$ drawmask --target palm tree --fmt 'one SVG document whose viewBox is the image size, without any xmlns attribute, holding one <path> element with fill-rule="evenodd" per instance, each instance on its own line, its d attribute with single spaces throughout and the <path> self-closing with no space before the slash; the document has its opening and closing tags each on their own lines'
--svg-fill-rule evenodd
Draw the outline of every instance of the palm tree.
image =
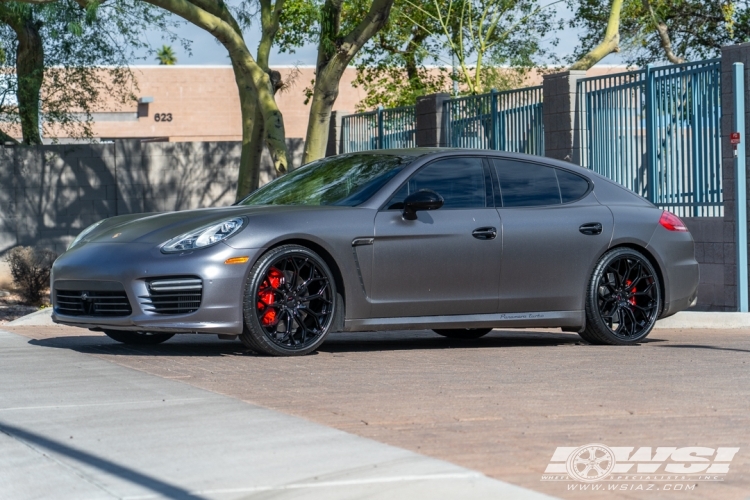
<svg viewBox="0 0 750 500">
<path fill-rule="evenodd" d="M 177 62 L 177 58 L 171 46 L 167 45 L 163 45 L 160 49 L 157 49 L 156 54 L 156 59 L 160 65 L 175 65 Z"/>
</svg>

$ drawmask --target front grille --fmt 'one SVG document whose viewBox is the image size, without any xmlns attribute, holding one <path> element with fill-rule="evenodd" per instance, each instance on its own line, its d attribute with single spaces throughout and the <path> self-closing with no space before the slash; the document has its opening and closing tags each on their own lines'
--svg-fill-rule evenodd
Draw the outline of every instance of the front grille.
<svg viewBox="0 0 750 500">
<path fill-rule="evenodd" d="M 71 290 L 62 290 L 56 289 L 54 306 L 55 312 L 63 315 L 76 316 L 83 316 L 106 317 L 127 316 L 132 313 L 132 309 L 125 291 L 93 291 Z"/>
<path fill-rule="evenodd" d="M 200 307 L 202 299 L 202 279 L 194 277 L 183 277 L 179 278 L 166 278 L 148 281 L 149 296 L 140 296 L 145 311 L 161 314 L 185 314 L 195 312 Z"/>
</svg>

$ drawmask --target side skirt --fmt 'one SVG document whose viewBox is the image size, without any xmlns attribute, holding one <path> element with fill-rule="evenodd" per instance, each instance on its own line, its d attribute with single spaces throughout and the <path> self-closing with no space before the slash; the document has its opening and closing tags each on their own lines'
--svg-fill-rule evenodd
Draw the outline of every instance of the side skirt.
<svg viewBox="0 0 750 500">
<path fill-rule="evenodd" d="M 417 330 L 439 328 L 482 328 L 489 327 L 498 328 L 502 327 L 525 328 L 542 328 L 569 327 L 579 328 L 585 324 L 585 311 L 549 311 L 545 312 L 505 313 L 441 316 L 351 319 L 345 320 L 345 331 L 373 331 L 399 329 L 406 330 Z"/>
</svg>

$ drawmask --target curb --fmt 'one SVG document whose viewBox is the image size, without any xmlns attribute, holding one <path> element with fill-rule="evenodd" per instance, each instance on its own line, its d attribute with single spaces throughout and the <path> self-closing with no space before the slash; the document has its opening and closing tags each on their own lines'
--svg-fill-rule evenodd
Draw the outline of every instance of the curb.
<svg viewBox="0 0 750 500">
<path fill-rule="evenodd" d="M 684 311 L 659 321 L 655 324 L 654 329 L 747 329 L 750 334 L 750 313 L 730 312 L 710 312 Z"/>
</svg>

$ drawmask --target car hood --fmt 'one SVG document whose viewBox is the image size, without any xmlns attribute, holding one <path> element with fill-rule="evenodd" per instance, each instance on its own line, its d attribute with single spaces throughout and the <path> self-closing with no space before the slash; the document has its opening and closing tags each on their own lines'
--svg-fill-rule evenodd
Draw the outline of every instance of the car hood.
<svg viewBox="0 0 750 500">
<path fill-rule="evenodd" d="M 91 242 L 120 244 L 125 243 L 146 243 L 159 245 L 175 237 L 196 229 L 236 217 L 246 217 L 250 229 L 253 224 L 253 219 L 270 217 L 291 212 L 304 212 L 335 209 L 341 207 L 295 206 L 229 206 L 231 207 L 212 208 L 153 214 L 143 214 L 120 216 L 108 219 L 83 239 L 82 244 Z"/>
</svg>

